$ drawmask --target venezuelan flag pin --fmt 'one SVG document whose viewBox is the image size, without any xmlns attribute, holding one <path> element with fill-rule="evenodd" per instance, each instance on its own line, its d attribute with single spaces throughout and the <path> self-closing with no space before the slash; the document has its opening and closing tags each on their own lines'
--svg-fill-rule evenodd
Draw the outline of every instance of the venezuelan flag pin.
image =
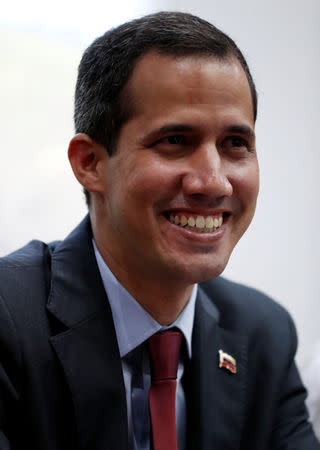
<svg viewBox="0 0 320 450">
<path fill-rule="evenodd" d="M 223 368 L 223 367 L 230 371 L 231 373 L 235 374 L 237 373 L 236 364 L 236 359 L 222 350 L 220 348 L 219 353 L 219 368 Z"/>
</svg>

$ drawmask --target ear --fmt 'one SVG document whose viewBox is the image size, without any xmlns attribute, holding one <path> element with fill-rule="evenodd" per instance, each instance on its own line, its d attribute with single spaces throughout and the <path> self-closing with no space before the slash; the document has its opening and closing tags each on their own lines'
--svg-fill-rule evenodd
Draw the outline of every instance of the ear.
<svg viewBox="0 0 320 450">
<path fill-rule="evenodd" d="M 103 170 L 109 156 L 105 148 L 91 139 L 87 134 L 80 133 L 73 137 L 73 138 L 70 142 L 68 150 L 68 155 L 71 166 L 75 176 L 81 185 L 91 192 L 103 192 L 104 186 Z"/>
</svg>

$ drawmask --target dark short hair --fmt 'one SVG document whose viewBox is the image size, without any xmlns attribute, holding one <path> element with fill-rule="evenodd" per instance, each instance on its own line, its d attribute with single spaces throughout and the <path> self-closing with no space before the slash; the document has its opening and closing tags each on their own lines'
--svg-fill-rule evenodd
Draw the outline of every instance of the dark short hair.
<svg viewBox="0 0 320 450">
<path fill-rule="evenodd" d="M 133 20 L 108 31 L 93 42 L 84 53 L 79 66 L 75 95 L 75 106 L 74 117 L 76 133 L 86 133 L 94 140 L 104 146 L 111 156 L 115 151 L 118 133 L 121 127 L 129 117 L 128 101 L 122 95 L 125 87 L 140 57 L 150 51 L 154 50 L 164 55 L 183 56 L 196 55 L 211 56 L 220 60 L 234 57 L 239 61 L 246 75 L 251 92 L 254 116 L 256 121 L 257 109 L 257 92 L 245 58 L 233 40 L 224 33 L 208 22 L 191 14 L 179 12 L 159 12 Z M 90 202 L 90 195 L 88 191 L 84 190 L 88 207 Z"/>
</svg>

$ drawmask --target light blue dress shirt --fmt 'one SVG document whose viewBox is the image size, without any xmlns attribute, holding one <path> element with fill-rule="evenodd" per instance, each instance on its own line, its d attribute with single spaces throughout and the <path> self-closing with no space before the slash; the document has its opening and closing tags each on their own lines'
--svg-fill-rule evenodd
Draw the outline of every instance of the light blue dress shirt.
<svg viewBox="0 0 320 450">
<path fill-rule="evenodd" d="M 133 450 L 150 450 L 149 436 L 150 432 L 150 423 L 148 405 L 148 394 L 151 381 L 149 362 L 146 341 L 149 337 L 161 330 L 177 327 L 184 334 L 187 351 L 186 358 L 191 358 L 192 349 L 191 344 L 197 288 L 195 284 L 189 300 L 184 309 L 174 323 L 169 326 L 162 326 L 141 306 L 117 280 L 103 259 L 93 239 L 95 255 L 102 279 L 111 307 L 122 364 L 126 396 L 128 420 L 129 448 Z M 182 354 L 180 357 L 177 378 L 176 409 L 178 450 L 186 450 L 186 405 L 185 396 L 181 380 L 184 370 L 184 362 Z"/>
</svg>

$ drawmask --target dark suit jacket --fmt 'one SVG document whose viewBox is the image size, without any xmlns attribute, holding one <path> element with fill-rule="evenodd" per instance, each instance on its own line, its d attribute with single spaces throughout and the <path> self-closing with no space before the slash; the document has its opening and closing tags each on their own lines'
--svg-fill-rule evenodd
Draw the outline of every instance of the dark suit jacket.
<svg viewBox="0 0 320 450">
<path fill-rule="evenodd" d="M 97 266 L 92 246 L 90 223 L 87 217 L 65 241 L 48 245 L 35 240 L 18 251 L 2 259 L 0 263 L 0 449 L 65 450 L 79 449 L 102 450 L 128 450 L 126 399 L 121 364 L 111 312 Z M 188 412 L 188 448 L 194 450 L 261 450 L 268 449 L 313 450 L 320 449 L 308 422 L 304 401 L 306 395 L 293 360 L 296 349 L 296 337 L 293 323 L 285 310 L 273 301 L 256 291 L 219 278 L 202 284 L 198 293 L 193 338 L 193 357 L 184 379 Z M 218 368 L 218 352 L 220 348 L 237 359 L 237 374 Z"/>
</svg>

